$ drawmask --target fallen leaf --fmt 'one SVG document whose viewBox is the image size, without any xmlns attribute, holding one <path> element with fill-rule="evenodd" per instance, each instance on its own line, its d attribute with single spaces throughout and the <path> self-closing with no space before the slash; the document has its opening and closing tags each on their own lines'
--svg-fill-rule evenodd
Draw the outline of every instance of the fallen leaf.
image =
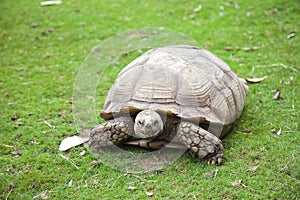
<svg viewBox="0 0 300 200">
<path fill-rule="evenodd" d="M 68 184 L 68 187 L 72 187 L 72 183 L 73 184 L 71 179 Z"/>
<path fill-rule="evenodd" d="M 244 127 L 243 132 L 249 133 L 247 134 L 251 135 L 253 134 L 253 130 L 245 128 Z"/>
<path fill-rule="evenodd" d="M 49 197 L 50 196 L 46 193 L 49 191 L 46 190 L 40 194 L 40 198 L 43 199 L 48 199 Z"/>
<path fill-rule="evenodd" d="M 289 39 L 294 38 L 296 36 L 296 32 L 294 31 L 292 31 L 288 34 L 287 39 Z"/>
<path fill-rule="evenodd" d="M 246 15 L 247 17 L 251 17 L 253 14 L 251 12 L 247 12 Z"/>
<path fill-rule="evenodd" d="M 270 190 L 274 191 L 278 191 L 279 189 L 275 187 L 271 187 L 273 188 L 270 188 Z"/>
<path fill-rule="evenodd" d="M 217 174 L 218 170 L 219 169 L 215 169 L 209 172 L 204 173 L 203 176 L 207 178 L 215 178 Z"/>
<path fill-rule="evenodd" d="M 98 52 L 102 49 L 98 46 L 97 46 L 92 49 L 92 53 L 97 52 Z"/>
<path fill-rule="evenodd" d="M 223 48 L 227 51 L 231 51 L 234 50 L 234 47 L 228 46 L 229 47 L 225 47 Z"/>
<path fill-rule="evenodd" d="M 81 151 L 79 155 L 82 156 L 84 156 L 86 152 L 84 149 L 83 151 Z"/>
<path fill-rule="evenodd" d="M 81 27 L 85 27 L 86 26 L 86 22 L 82 22 L 78 25 Z"/>
<path fill-rule="evenodd" d="M 73 147 L 77 146 L 86 142 L 91 138 L 83 138 L 76 136 L 70 136 L 72 137 L 65 138 L 61 143 L 59 147 L 59 151 L 65 151 Z"/>
<path fill-rule="evenodd" d="M 130 186 L 126 189 L 131 190 L 135 190 L 137 188 L 133 186 Z"/>
<path fill-rule="evenodd" d="M 282 99 L 281 95 L 279 90 L 276 90 L 276 94 L 274 95 L 272 99 L 274 100 L 278 100 Z"/>
<path fill-rule="evenodd" d="M 197 16 L 195 14 L 191 14 L 189 17 L 191 19 L 193 19 Z"/>
<path fill-rule="evenodd" d="M 54 32 L 54 28 L 51 28 L 47 30 L 49 32 L 47 33 L 51 33 Z"/>
<path fill-rule="evenodd" d="M 192 10 L 195 12 L 197 12 L 201 10 L 202 9 L 202 5 L 200 4 L 195 8 Z"/>
<path fill-rule="evenodd" d="M 51 128 L 51 129 L 55 129 L 56 127 L 50 124 L 49 122 L 45 121 L 43 122 Z"/>
<path fill-rule="evenodd" d="M 35 24 L 31 24 L 30 27 L 32 28 L 36 28 L 40 25 L 33 23 Z"/>
<path fill-rule="evenodd" d="M 153 196 L 153 192 L 150 192 L 146 191 L 146 195 L 150 197 Z"/>
<path fill-rule="evenodd" d="M 262 81 L 268 77 L 266 75 L 265 77 L 259 78 L 246 78 L 246 81 L 252 83 L 258 83 Z"/>
<path fill-rule="evenodd" d="M 38 199 L 48 199 L 49 197 L 48 193 L 47 195 L 48 191 L 46 189 L 44 192 L 40 193 L 40 194 L 33 197 L 33 200 Z"/>
<path fill-rule="evenodd" d="M 13 167 L 11 166 L 7 168 L 6 171 L 12 173 L 16 173 L 18 171 Z"/>
<path fill-rule="evenodd" d="M 12 121 L 14 121 L 20 118 L 20 116 L 18 115 L 16 115 L 12 117 L 9 119 Z"/>
<path fill-rule="evenodd" d="M 276 135 L 279 136 L 281 135 L 282 128 L 281 130 L 281 128 L 277 131 Z"/>
<path fill-rule="evenodd" d="M 18 122 L 16 123 L 19 127 L 20 126 L 24 125 L 24 122 Z"/>
<path fill-rule="evenodd" d="M 120 54 L 123 56 L 129 56 L 130 53 L 127 51 L 125 51 Z M 101 74 L 101 73 L 100 72 L 100 74 Z"/>
<path fill-rule="evenodd" d="M 256 166 L 250 167 L 248 170 L 249 172 L 254 173 L 255 173 L 255 172 L 259 166 L 257 164 Z"/>
<path fill-rule="evenodd" d="M 238 185 L 242 185 L 243 181 L 244 180 L 240 179 L 238 180 L 237 180 L 233 182 L 232 183 L 231 185 L 235 187 L 240 186 Z"/>
<path fill-rule="evenodd" d="M 255 46 L 251 47 L 243 47 L 242 50 L 247 51 L 251 51 L 259 49 L 259 47 Z"/>
<path fill-rule="evenodd" d="M 11 156 L 12 155 L 16 157 L 21 157 L 23 153 L 21 150 L 19 150 L 11 152 Z"/>
<path fill-rule="evenodd" d="M 95 185 L 98 185 L 99 183 L 98 177 L 96 176 L 93 181 L 94 186 Z"/>
<path fill-rule="evenodd" d="M 85 183 L 83 187 L 86 188 L 88 187 L 88 184 L 86 180 L 85 179 Z"/>
<path fill-rule="evenodd" d="M 73 104 L 73 100 L 68 100 L 67 103 L 72 104 Z"/>
<path fill-rule="evenodd" d="M 64 118 L 66 118 L 66 116 L 70 113 L 66 110 L 63 110 L 59 112 L 59 115 Z"/>
<path fill-rule="evenodd" d="M 48 1 L 40 2 L 42 3 L 39 5 L 44 6 L 58 5 L 62 3 L 62 1 L 61 0 L 57 0 L 55 1 Z"/>
</svg>

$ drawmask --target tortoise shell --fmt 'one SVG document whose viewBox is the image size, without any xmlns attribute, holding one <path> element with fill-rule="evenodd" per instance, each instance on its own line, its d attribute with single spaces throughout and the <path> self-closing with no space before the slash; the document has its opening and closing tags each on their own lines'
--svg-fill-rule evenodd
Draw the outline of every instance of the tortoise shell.
<svg viewBox="0 0 300 200">
<path fill-rule="evenodd" d="M 234 123 L 240 116 L 243 109 L 246 96 L 248 92 L 248 87 L 243 79 L 238 78 L 236 74 L 232 72 L 227 64 L 209 51 L 194 46 L 178 45 L 153 49 L 148 51 L 133 61 L 120 72 L 109 92 L 104 107 L 100 116 L 106 120 L 113 118 L 113 116 L 127 112 L 149 109 L 165 113 L 174 115 L 185 120 L 212 123 L 224 126 Z"/>
</svg>

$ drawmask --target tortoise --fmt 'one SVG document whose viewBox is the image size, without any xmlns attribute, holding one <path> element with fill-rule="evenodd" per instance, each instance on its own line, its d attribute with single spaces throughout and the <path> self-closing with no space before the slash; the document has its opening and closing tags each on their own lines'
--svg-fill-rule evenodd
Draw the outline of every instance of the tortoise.
<svg viewBox="0 0 300 200">
<path fill-rule="evenodd" d="M 131 144 L 151 149 L 158 149 L 168 145 L 171 140 L 175 140 L 200 159 L 210 164 L 220 164 L 224 155 L 224 149 L 220 139 L 228 133 L 241 115 L 248 90 L 246 82 L 235 74 L 225 62 L 209 51 L 195 46 L 179 45 L 156 48 L 148 51 L 133 61 L 120 72 L 108 93 L 103 110 L 99 114 L 106 122 L 95 126 L 90 129 L 90 139 L 87 145 L 93 150 L 99 151 L 102 147 L 114 144 Z"/>
</svg>

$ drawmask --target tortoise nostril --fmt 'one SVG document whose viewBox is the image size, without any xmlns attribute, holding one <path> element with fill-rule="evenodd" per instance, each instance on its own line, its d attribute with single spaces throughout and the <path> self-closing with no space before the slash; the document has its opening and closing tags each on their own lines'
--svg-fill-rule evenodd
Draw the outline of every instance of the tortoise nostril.
<svg viewBox="0 0 300 200">
<path fill-rule="evenodd" d="M 150 123 L 146 123 L 145 126 L 147 128 L 151 128 L 151 124 Z"/>
</svg>

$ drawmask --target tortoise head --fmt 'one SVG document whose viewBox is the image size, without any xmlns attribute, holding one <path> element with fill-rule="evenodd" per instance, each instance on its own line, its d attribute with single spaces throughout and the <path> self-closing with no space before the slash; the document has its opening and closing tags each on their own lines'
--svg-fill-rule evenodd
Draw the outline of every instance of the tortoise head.
<svg viewBox="0 0 300 200">
<path fill-rule="evenodd" d="M 152 138 L 158 135 L 162 132 L 163 128 L 163 122 L 160 116 L 157 112 L 150 110 L 144 110 L 140 112 L 139 112 L 135 119 L 134 130 L 136 135 L 141 138 Z"/>
</svg>

